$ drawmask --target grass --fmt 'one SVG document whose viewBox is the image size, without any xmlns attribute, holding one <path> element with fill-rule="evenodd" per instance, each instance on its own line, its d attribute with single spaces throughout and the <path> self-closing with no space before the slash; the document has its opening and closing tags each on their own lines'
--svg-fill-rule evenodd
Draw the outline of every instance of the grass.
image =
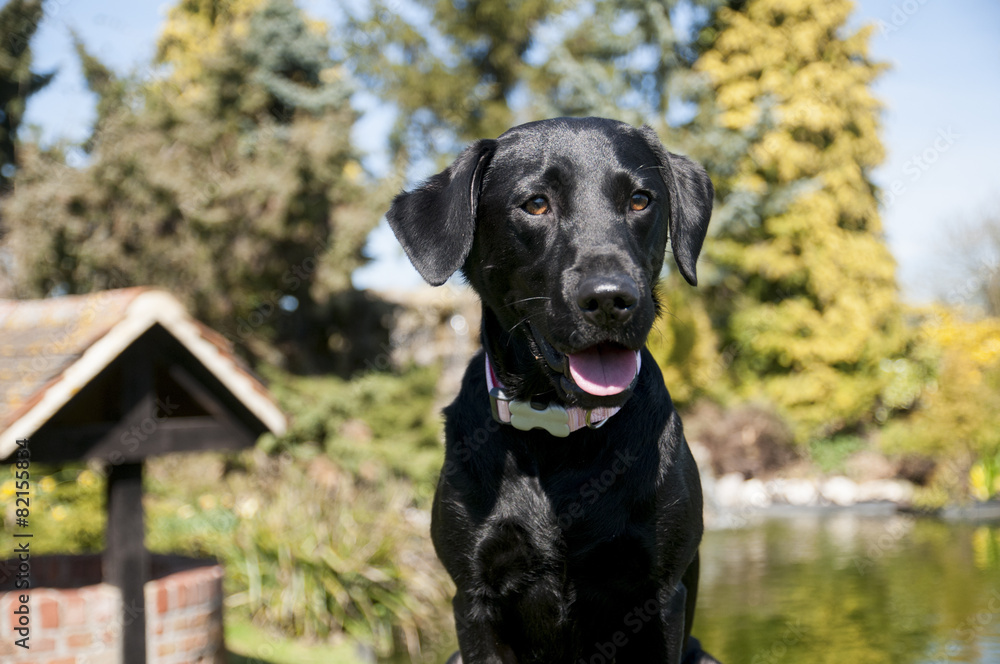
<svg viewBox="0 0 1000 664">
<path fill-rule="evenodd" d="M 271 634 L 244 619 L 231 617 L 227 614 L 225 633 L 229 664 L 357 664 L 362 660 L 356 644 L 346 642 L 335 645 L 302 643 L 302 641 Z"/>
</svg>

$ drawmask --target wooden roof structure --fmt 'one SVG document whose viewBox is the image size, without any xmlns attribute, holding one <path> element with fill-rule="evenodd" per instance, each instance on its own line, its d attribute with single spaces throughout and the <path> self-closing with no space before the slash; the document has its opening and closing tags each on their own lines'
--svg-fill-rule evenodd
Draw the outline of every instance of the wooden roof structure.
<svg viewBox="0 0 1000 664">
<path fill-rule="evenodd" d="M 195 442 L 212 434 L 213 406 L 227 406 L 235 417 L 223 418 L 246 439 L 267 431 L 280 435 L 287 426 L 285 418 L 256 377 L 239 361 L 223 337 L 190 316 L 176 298 L 161 290 L 132 288 L 85 295 L 26 301 L 0 300 L 0 460 L 14 453 L 17 439 L 31 438 L 33 461 L 48 462 L 111 457 L 115 451 L 131 459 L 190 449 L 203 449 Z M 148 345 L 146 352 L 156 371 L 158 407 L 154 417 L 162 434 L 167 428 L 177 435 L 162 436 L 158 446 L 132 435 L 98 446 L 94 442 L 110 434 L 122 416 L 121 408 L 106 397 L 122 386 L 121 363 L 140 346 Z M 181 397 L 206 398 L 199 408 L 187 402 Z"/>
<path fill-rule="evenodd" d="M 123 607 L 144 606 L 143 587 L 149 576 L 149 556 L 144 545 L 144 519 L 142 507 L 142 461 L 150 456 L 201 450 L 233 450 L 252 446 L 262 433 L 283 434 L 287 420 L 260 382 L 233 353 L 225 339 L 190 316 L 178 300 L 161 289 L 133 288 L 76 296 L 27 301 L 0 300 L 0 459 L 15 460 L 25 438 L 32 464 L 98 460 L 106 470 L 108 523 L 104 559 L 105 580 L 121 588 Z M 135 664 L 146 662 L 144 611 L 124 621 L 122 661 Z"/>
</svg>

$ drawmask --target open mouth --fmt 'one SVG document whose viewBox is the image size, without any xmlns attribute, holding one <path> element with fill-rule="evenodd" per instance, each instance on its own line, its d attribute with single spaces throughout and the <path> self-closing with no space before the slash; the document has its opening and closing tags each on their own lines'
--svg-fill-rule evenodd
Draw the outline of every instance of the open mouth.
<svg viewBox="0 0 1000 664">
<path fill-rule="evenodd" d="M 544 359 L 551 369 L 562 376 L 561 384 L 566 392 L 581 392 L 598 397 L 611 397 L 622 393 L 634 387 L 641 365 L 641 353 L 612 342 L 601 342 L 572 353 L 560 353 L 532 327 L 532 333 Z"/>
<path fill-rule="evenodd" d="M 597 396 L 609 396 L 621 393 L 631 387 L 639 372 L 640 353 L 611 343 L 600 343 L 578 352 L 567 355 L 569 375 L 575 384 L 585 392 Z"/>
</svg>

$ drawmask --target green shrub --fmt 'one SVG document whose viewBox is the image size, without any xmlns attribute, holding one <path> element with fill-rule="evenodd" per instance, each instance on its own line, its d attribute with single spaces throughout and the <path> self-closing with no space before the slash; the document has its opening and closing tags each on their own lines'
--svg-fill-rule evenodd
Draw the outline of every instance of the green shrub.
<svg viewBox="0 0 1000 664">
<path fill-rule="evenodd" d="M 851 455 L 866 448 L 868 444 L 865 439 L 855 435 L 844 434 L 825 440 L 813 440 L 809 442 L 808 450 L 811 460 L 825 473 L 845 473 L 845 463 Z"/>
<path fill-rule="evenodd" d="M 265 447 L 272 453 L 284 451 L 296 454 L 307 448 L 323 451 L 340 466 L 369 478 L 391 475 L 412 480 L 418 497 L 424 504 L 429 503 L 443 459 L 442 420 L 434 408 L 438 371 L 437 367 L 413 367 L 398 374 L 372 372 L 348 381 L 331 376 L 303 377 L 270 371 L 271 390 L 292 420 L 290 430 L 282 438 L 265 440 Z"/>
<path fill-rule="evenodd" d="M 917 453 L 934 458 L 939 463 L 933 482 L 953 499 L 975 498 L 984 500 L 996 495 L 1000 488 L 996 477 L 1000 446 L 1000 318 L 969 319 L 954 310 L 938 307 L 926 311 L 919 329 L 919 337 L 928 354 L 935 358 L 936 372 L 923 386 L 919 398 L 907 416 L 890 422 L 883 432 L 883 448 L 895 454 Z"/>
</svg>

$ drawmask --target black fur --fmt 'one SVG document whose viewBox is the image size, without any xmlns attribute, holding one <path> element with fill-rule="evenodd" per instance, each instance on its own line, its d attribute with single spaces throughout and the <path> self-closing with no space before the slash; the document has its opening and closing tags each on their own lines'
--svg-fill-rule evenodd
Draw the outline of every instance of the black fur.
<svg viewBox="0 0 1000 664">
<path fill-rule="evenodd" d="M 439 284 L 460 268 L 483 302 L 483 341 L 505 390 L 514 398 L 583 407 L 620 406 L 622 410 L 598 429 L 583 429 L 561 439 L 540 430 L 521 431 L 492 419 L 482 351 L 469 363 L 458 398 L 446 409 L 446 453 L 433 508 L 432 535 L 436 551 L 456 584 L 455 615 L 461 653 L 452 662 L 540 664 L 591 662 L 692 664 L 714 662 L 689 635 L 697 591 L 697 551 L 702 533 L 702 500 L 698 474 L 658 367 L 643 346 L 659 309 L 655 288 L 669 238 L 680 272 L 692 285 L 711 210 L 713 187 L 701 166 L 665 150 L 652 130 L 597 118 L 562 118 L 517 126 L 495 140 L 476 141 L 447 169 L 413 191 L 398 195 L 386 217 L 411 260 L 428 283 Z M 595 397 L 568 379 L 567 356 L 597 344 L 642 351 L 642 368 L 633 386 L 617 394 Z M 545 200 L 544 213 L 531 215 L 531 200 Z"/>
</svg>

